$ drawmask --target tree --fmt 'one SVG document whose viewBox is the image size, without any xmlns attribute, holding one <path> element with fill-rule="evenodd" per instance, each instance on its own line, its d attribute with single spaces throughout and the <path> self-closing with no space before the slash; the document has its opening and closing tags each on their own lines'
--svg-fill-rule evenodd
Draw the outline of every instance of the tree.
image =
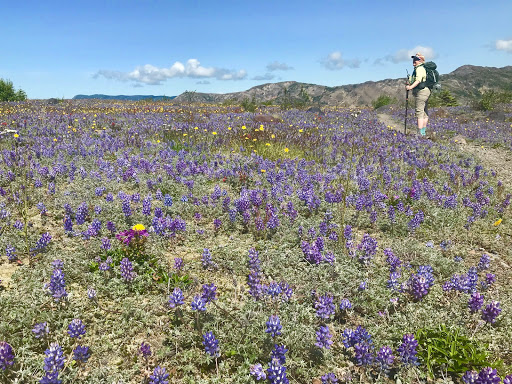
<svg viewBox="0 0 512 384">
<path fill-rule="evenodd" d="M 10 80 L 5 80 L 0 78 L 0 101 L 23 101 L 27 99 L 26 93 L 22 90 L 15 91 L 13 84 Z"/>
</svg>

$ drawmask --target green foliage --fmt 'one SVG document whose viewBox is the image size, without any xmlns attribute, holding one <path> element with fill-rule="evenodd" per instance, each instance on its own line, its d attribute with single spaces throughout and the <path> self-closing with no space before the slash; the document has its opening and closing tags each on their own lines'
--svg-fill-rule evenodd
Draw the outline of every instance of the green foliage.
<svg viewBox="0 0 512 384">
<path fill-rule="evenodd" d="M 284 94 L 283 99 L 280 104 L 281 110 L 298 109 L 305 109 L 309 107 L 311 103 L 311 98 L 306 89 L 302 85 L 299 92 L 299 96 L 296 98 L 292 98 L 287 88 L 284 89 Z"/>
<path fill-rule="evenodd" d="M 512 103 L 512 91 L 501 91 L 489 90 L 482 92 L 480 100 L 474 103 L 473 107 L 478 110 L 485 111 L 489 111 L 494 109 L 497 104 L 504 103 Z"/>
<path fill-rule="evenodd" d="M 13 84 L 10 80 L 5 80 L 0 78 L 0 101 L 23 101 L 27 99 L 26 93 L 22 90 L 15 91 Z"/>
<path fill-rule="evenodd" d="M 254 98 L 254 97 L 250 100 L 247 98 L 244 99 L 241 103 L 241 107 L 247 112 L 255 112 L 258 106 Z"/>
<path fill-rule="evenodd" d="M 235 99 L 231 98 L 229 98 L 225 100 L 220 104 L 223 106 L 232 106 L 236 103 Z"/>
<path fill-rule="evenodd" d="M 459 105 L 457 99 L 453 96 L 449 90 L 445 89 L 438 93 L 434 91 L 429 99 L 428 103 L 430 107 L 454 107 Z"/>
<path fill-rule="evenodd" d="M 416 338 L 418 342 L 418 355 L 427 368 L 428 374 L 432 377 L 438 372 L 449 372 L 453 374 L 462 374 L 466 371 L 472 369 L 479 370 L 484 367 L 489 366 L 495 368 L 502 363 L 498 362 L 493 364 L 489 360 L 489 354 L 487 346 L 482 346 L 472 341 L 457 330 L 447 329 L 445 325 L 442 325 L 437 328 L 425 328 L 421 329 L 416 332 Z"/>
<path fill-rule="evenodd" d="M 377 109 L 383 106 L 384 106 L 397 103 L 397 100 L 387 95 L 380 95 L 376 100 L 372 102 L 372 105 L 374 109 Z"/>
</svg>

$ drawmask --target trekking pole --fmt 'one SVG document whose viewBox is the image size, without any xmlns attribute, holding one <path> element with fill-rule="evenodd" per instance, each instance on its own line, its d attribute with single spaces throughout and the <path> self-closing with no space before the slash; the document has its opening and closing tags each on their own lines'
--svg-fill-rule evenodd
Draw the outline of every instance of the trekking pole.
<svg viewBox="0 0 512 384">
<path fill-rule="evenodd" d="M 404 128 L 404 133 L 406 136 L 407 132 L 407 123 L 408 105 L 408 94 L 409 90 L 406 90 L 406 107 L 405 111 Z M 409 83 L 409 77 L 408 70 L 406 70 L 407 74 L 407 83 Z"/>
</svg>

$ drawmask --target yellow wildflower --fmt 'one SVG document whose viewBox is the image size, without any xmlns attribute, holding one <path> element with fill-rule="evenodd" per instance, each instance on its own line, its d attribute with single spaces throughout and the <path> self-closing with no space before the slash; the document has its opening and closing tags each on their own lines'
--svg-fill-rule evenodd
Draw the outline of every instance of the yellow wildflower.
<svg viewBox="0 0 512 384">
<path fill-rule="evenodd" d="M 272 134 L 271 137 L 273 140 L 275 138 L 275 134 Z"/>
<path fill-rule="evenodd" d="M 269 143 L 264 144 L 267 146 L 268 146 L 272 145 Z"/>
<path fill-rule="evenodd" d="M 213 135 L 217 135 L 217 132 L 213 131 L 215 132 L 212 132 Z"/>
<path fill-rule="evenodd" d="M 500 220 L 499 218 L 496 222 L 495 221 L 493 225 L 496 227 L 500 225 L 502 221 L 501 217 Z"/>
<path fill-rule="evenodd" d="M 261 173 L 265 173 L 267 171 L 265 169 L 261 169 Z"/>
<path fill-rule="evenodd" d="M 145 228 L 143 224 L 137 224 L 132 227 L 132 230 L 137 231 L 141 231 L 145 230 Z"/>
<path fill-rule="evenodd" d="M 286 152 L 289 152 L 289 150 L 290 149 L 286 148 L 285 147 L 284 152 L 288 153 Z"/>
<path fill-rule="evenodd" d="M 245 124 L 244 126 L 241 127 L 244 131 L 246 128 Z"/>
<path fill-rule="evenodd" d="M 299 132 L 302 133 L 303 131 L 303 129 L 299 129 Z"/>
<path fill-rule="evenodd" d="M 18 138 L 19 136 L 20 135 L 16 133 L 15 135 L 14 133 L 14 138 Z"/>
</svg>

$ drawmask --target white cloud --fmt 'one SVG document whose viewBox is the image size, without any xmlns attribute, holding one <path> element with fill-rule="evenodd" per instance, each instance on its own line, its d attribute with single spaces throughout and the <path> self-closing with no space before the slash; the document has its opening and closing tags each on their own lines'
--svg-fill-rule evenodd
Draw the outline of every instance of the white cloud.
<svg viewBox="0 0 512 384">
<path fill-rule="evenodd" d="M 497 40 L 495 43 L 495 48 L 498 50 L 507 51 L 505 52 L 512 53 L 512 39 L 508 40 Z"/>
<path fill-rule="evenodd" d="M 100 70 L 94 74 L 94 78 L 102 77 L 120 81 L 131 81 L 138 83 L 154 85 L 158 85 L 165 81 L 176 77 L 181 78 L 187 77 L 190 78 L 214 78 L 220 80 L 240 80 L 246 78 L 247 74 L 245 70 L 235 71 L 221 68 L 209 67 L 203 67 L 197 59 L 189 59 L 185 65 L 180 62 L 175 62 L 170 68 L 159 68 L 149 64 L 138 67 L 131 72 L 126 73 L 120 71 Z"/>
<path fill-rule="evenodd" d="M 342 55 L 341 51 L 334 51 L 321 61 L 321 62 L 327 69 L 332 70 L 339 70 L 347 66 L 351 68 L 358 68 L 362 62 L 358 59 L 345 60 Z"/>
<path fill-rule="evenodd" d="M 266 73 L 263 75 L 259 75 L 252 78 L 252 80 L 267 81 L 269 81 L 275 79 L 275 75 L 274 75 L 270 73 Z"/>
<path fill-rule="evenodd" d="M 398 63 L 411 60 L 411 56 L 417 53 L 420 53 L 425 56 L 426 61 L 432 60 L 438 56 L 431 47 L 417 46 L 411 49 L 402 49 L 398 51 L 392 55 L 389 55 L 385 58 L 395 63 Z"/>
<path fill-rule="evenodd" d="M 275 71 L 280 70 L 284 71 L 289 70 L 295 69 L 294 68 L 284 63 L 281 63 L 277 61 L 276 61 L 269 63 L 266 67 L 267 71 Z"/>
<path fill-rule="evenodd" d="M 200 80 L 202 81 L 197 81 L 196 84 L 203 85 L 211 84 L 210 83 L 210 81 L 206 80 Z"/>
</svg>

